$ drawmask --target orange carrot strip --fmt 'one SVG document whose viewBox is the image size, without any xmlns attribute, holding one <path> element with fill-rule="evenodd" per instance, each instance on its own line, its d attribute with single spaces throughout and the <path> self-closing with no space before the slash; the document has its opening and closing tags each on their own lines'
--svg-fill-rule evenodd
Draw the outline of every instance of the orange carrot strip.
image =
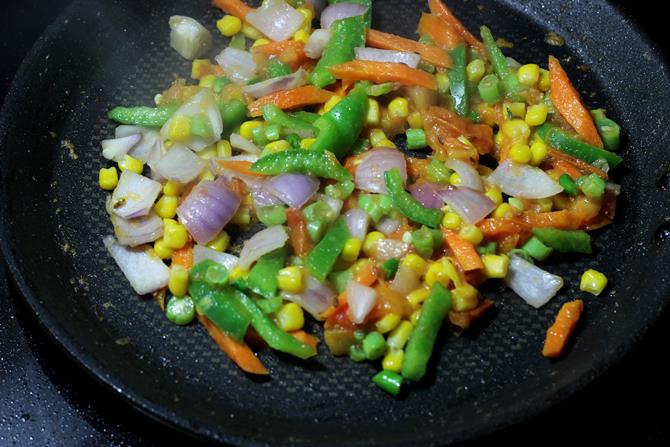
<svg viewBox="0 0 670 447">
<path fill-rule="evenodd" d="M 490 239 L 500 238 L 508 235 L 529 232 L 531 228 L 529 224 L 520 219 L 502 218 L 487 218 L 479 222 L 477 226 L 482 232 L 485 238 Z"/>
<path fill-rule="evenodd" d="M 261 174 L 251 171 L 250 168 L 253 163 L 248 161 L 232 160 L 215 160 L 216 164 L 222 168 L 228 170 L 234 171 L 241 174 L 250 176 L 263 177 L 265 176 L 265 174 Z"/>
<path fill-rule="evenodd" d="M 334 91 L 337 96 L 342 97 L 346 96 L 351 88 L 355 85 L 355 81 L 351 80 L 342 80 L 339 85 Z"/>
<path fill-rule="evenodd" d="M 418 25 L 418 31 L 420 35 L 428 35 L 436 45 L 446 50 L 451 50 L 463 42 L 463 39 L 454 27 L 441 18 L 435 15 L 423 13 Z"/>
<path fill-rule="evenodd" d="M 523 217 L 526 223 L 527 223 L 532 227 L 551 227 L 561 229 L 578 229 L 581 223 L 581 219 L 575 217 L 573 213 L 567 210 L 539 213 L 526 213 Z"/>
<path fill-rule="evenodd" d="M 199 315 L 198 318 L 205 327 L 210 335 L 215 341 L 222 351 L 239 367 L 244 371 L 252 374 L 267 375 L 269 372 L 255 355 L 254 353 L 244 341 L 238 341 L 234 339 L 221 330 L 205 317 Z"/>
<path fill-rule="evenodd" d="M 305 44 L 303 42 L 294 40 L 285 40 L 283 41 L 277 41 L 271 42 L 267 44 L 257 46 L 251 49 L 254 52 L 259 52 L 269 56 L 278 56 L 286 50 L 290 48 L 302 51 L 304 51 Z"/>
<path fill-rule="evenodd" d="M 444 20 L 452 26 L 469 45 L 477 50 L 484 58 L 486 54 L 485 49 L 482 43 L 472 34 L 466 28 L 446 6 L 441 0 L 429 0 L 429 8 L 431 12 Z"/>
<path fill-rule="evenodd" d="M 554 160 L 552 163 L 554 169 L 561 175 L 567 174 L 572 180 L 576 180 L 584 174 L 580 171 L 577 167 L 571 163 L 565 160 Z"/>
<path fill-rule="evenodd" d="M 319 342 L 319 339 L 315 336 L 306 332 L 303 330 L 293 331 L 288 333 L 296 339 L 310 346 L 315 349 L 316 349 Z"/>
<path fill-rule="evenodd" d="M 185 246 L 180 249 L 174 251 L 172 257 L 172 264 L 182 266 L 188 270 L 192 267 L 193 263 L 193 248 L 192 250 L 193 243 L 190 239 Z"/>
<path fill-rule="evenodd" d="M 423 60 L 437 67 L 452 68 L 452 62 L 449 53 L 440 47 L 428 45 L 396 35 L 371 29 L 367 31 L 366 42 L 371 47 L 393 50 L 397 51 L 414 52 L 419 54 Z"/>
<path fill-rule="evenodd" d="M 255 117 L 262 116 L 262 109 L 264 105 L 273 103 L 283 110 L 299 108 L 307 105 L 322 104 L 328 101 L 335 93 L 325 90 L 319 89 L 313 86 L 309 85 L 294 89 L 276 92 L 258 99 L 248 105 L 250 116 Z"/>
<path fill-rule="evenodd" d="M 313 248 L 313 244 L 307 231 L 306 223 L 301 211 L 297 209 L 292 208 L 287 211 L 287 219 L 290 230 L 290 242 L 294 251 L 298 256 L 303 257 L 307 255 Z"/>
<path fill-rule="evenodd" d="M 238 17 L 239 19 L 244 20 L 248 12 L 249 12 L 253 9 L 243 2 L 239 0 L 213 0 L 213 4 L 228 14 Z"/>
<path fill-rule="evenodd" d="M 377 279 L 376 273 L 375 271 L 374 262 L 367 262 L 363 268 L 358 272 L 354 280 L 365 286 L 371 286 Z"/>
<path fill-rule="evenodd" d="M 584 105 L 580 95 L 571 82 L 567 74 L 558 60 L 554 56 L 549 56 L 549 69 L 550 73 L 551 89 L 550 93 L 552 102 L 563 117 L 587 143 L 602 148 L 603 144 L 597 129 L 591 116 L 588 109 Z"/>
<path fill-rule="evenodd" d="M 560 310 L 553 325 L 548 329 L 542 353 L 544 357 L 552 358 L 559 357 L 565 347 L 570 336 L 574 330 L 584 308 L 583 300 L 576 300 L 563 304 Z"/>
<path fill-rule="evenodd" d="M 465 240 L 456 234 L 451 232 L 446 235 L 446 241 L 448 246 L 453 253 L 454 256 L 464 271 L 478 270 L 484 268 L 484 266 L 474 246 L 471 242 Z"/>
<path fill-rule="evenodd" d="M 424 87 L 433 90 L 437 90 L 437 84 L 435 77 L 423 71 L 411 68 L 403 64 L 397 63 L 381 62 L 358 60 L 351 61 L 327 68 L 337 79 L 362 80 L 369 80 L 376 83 L 395 82 L 403 85 Z"/>
<path fill-rule="evenodd" d="M 606 180 L 607 180 L 608 176 L 607 174 L 599 168 L 589 163 L 571 156 L 563 152 L 550 148 L 548 153 L 552 160 L 556 161 L 560 160 L 564 162 L 569 163 L 572 165 L 582 173 L 582 175 L 593 173 Z M 556 168 L 556 165 L 553 166 Z"/>
</svg>

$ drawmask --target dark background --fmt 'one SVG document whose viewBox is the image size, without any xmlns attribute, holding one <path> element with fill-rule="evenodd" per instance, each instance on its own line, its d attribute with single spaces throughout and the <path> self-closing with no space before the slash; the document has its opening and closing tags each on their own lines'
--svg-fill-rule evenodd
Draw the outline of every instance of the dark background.
<svg viewBox="0 0 670 447">
<path fill-rule="evenodd" d="M 97 383 L 85 373 L 53 343 L 31 314 L 11 282 L 0 258 L 0 445 L 40 446 L 47 445 L 161 445 L 185 443 L 195 445 L 193 441 L 137 412 Z M 668 381 L 670 369 L 666 360 L 667 344 L 670 334 L 670 312 L 666 311 L 644 339 L 624 359 L 587 387 L 561 404 L 527 421 L 469 444 L 484 445 L 509 441 L 523 444 L 592 442 L 617 444 L 664 443 L 670 441 L 670 416 L 666 406 L 670 395 Z M 0 5 L 0 98 L 4 97 L 15 71 L 23 57 L 47 26 L 71 0 L 3 0 Z M 649 14 L 649 4 L 645 2 L 614 2 L 622 6 L 666 53 L 670 53 L 670 42 L 665 33 L 665 14 Z"/>
</svg>

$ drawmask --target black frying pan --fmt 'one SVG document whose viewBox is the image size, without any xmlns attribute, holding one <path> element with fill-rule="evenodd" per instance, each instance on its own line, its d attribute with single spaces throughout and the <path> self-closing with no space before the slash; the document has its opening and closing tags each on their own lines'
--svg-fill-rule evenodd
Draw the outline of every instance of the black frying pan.
<svg viewBox="0 0 670 447">
<path fill-rule="evenodd" d="M 376 390 L 369 380 L 375 368 L 332 357 L 323 348 L 316 360 L 304 363 L 265 351 L 261 359 L 273 372 L 270 381 L 252 381 L 232 365 L 197 325 L 179 329 L 168 322 L 150 299 L 136 297 L 103 248 L 99 237 L 112 231 L 104 212 L 104 195 L 96 186 L 97 169 L 103 164 L 98 142 L 112 134 L 114 126 L 104 118 L 104 112 L 116 104 L 146 104 L 178 74 L 186 77 L 190 67 L 168 47 L 167 17 L 175 13 L 193 16 L 212 26 L 219 13 L 206 1 L 117 2 L 76 1 L 47 31 L 20 68 L 0 116 L 1 167 L 0 214 L 2 249 L 21 291 L 40 321 L 69 354 L 94 375 L 146 413 L 197 436 L 234 443 L 323 444 L 381 444 L 444 443 L 486 433 L 526 417 L 565 398 L 619 359 L 641 336 L 667 302 L 669 257 L 662 241 L 670 235 L 664 206 L 668 197 L 665 154 L 670 138 L 662 121 L 670 109 L 661 94 L 670 88 L 665 66 L 657 52 L 615 8 L 596 1 L 449 2 L 471 30 L 488 23 L 498 35 L 516 44 L 506 53 L 524 62 L 544 61 L 547 52 L 561 57 L 590 104 L 605 107 L 626 130 L 625 165 L 614 176 L 623 186 L 617 223 L 597 233 L 595 258 L 572 258 L 547 268 L 567 278 L 567 286 L 551 304 L 536 312 L 510 293 L 492 289 L 488 295 L 496 301 L 496 314 L 465 336 L 442 339 L 428 379 L 397 401 Z M 562 302 L 581 295 L 576 287 L 579 274 L 589 266 L 605 272 L 612 282 L 605 297 L 586 297 L 587 315 L 566 358 L 548 363 L 539 353 L 545 330 Z M 379 29 L 412 36 L 424 1 L 376 1 L 374 24 Z M 567 47 L 548 47 L 543 37 L 548 29 L 565 36 Z M 73 151 L 61 144 L 70 141 Z"/>
</svg>

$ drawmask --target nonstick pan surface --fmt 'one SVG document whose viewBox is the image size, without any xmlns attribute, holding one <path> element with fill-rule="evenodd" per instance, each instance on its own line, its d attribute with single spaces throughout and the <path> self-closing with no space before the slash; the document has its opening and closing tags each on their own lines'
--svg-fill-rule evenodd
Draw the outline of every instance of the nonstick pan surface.
<svg viewBox="0 0 670 447">
<path fill-rule="evenodd" d="M 486 295 L 496 301 L 495 312 L 468 334 L 441 338 L 428 378 L 397 401 L 379 391 L 369 382 L 375 367 L 330 356 L 322 345 L 318 358 L 304 363 L 270 352 L 261 352 L 262 361 L 272 370 L 270 380 L 252 380 L 233 366 L 197 324 L 181 329 L 168 322 L 150 298 L 136 296 L 104 249 L 100 238 L 113 231 L 104 211 L 104 193 L 97 188 L 97 170 L 104 164 L 98 143 L 113 134 L 114 124 L 105 119 L 105 111 L 118 104 L 147 104 L 177 76 L 188 77 L 190 65 L 169 48 L 167 18 L 175 13 L 196 17 L 213 30 L 220 13 L 206 1 L 75 1 L 47 30 L 21 66 L 0 114 L 0 236 L 5 257 L 15 280 L 37 318 L 64 349 L 89 372 L 147 414 L 198 437 L 238 444 L 334 445 L 373 444 L 381 445 L 440 444 L 475 437 L 521 420 L 565 398 L 603 372 L 637 342 L 667 302 L 670 255 L 663 241 L 670 237 L 667 213 L 670 159 L 665 155 L 670 139 L 664 118 L 670 114 L 670 105 L 662 93 L 670 90 L 665 61 L 627 18 L 609 4 L 595 1 L 488 1 L 448 2 L 471 30 L 487 23 L 497 35 L 515 44 L 505 52 L 520 61 L 545 63 L 548 52 L 561 58 L 591 107 L 603 107 L 625 128 L 624 165 L 613 176 L 623 187 L 616 223 L 595 235 L 595 257 L 570 257 L 547 267 L 568 282 L 555 301 L 537 311 L 512 294 L 493 288 Z M 566 357 L 549 362 L 540 355 L 544 333 L 562 303 L 580 296 L 586 301 L 586 316 Z M 412 38 L 424 1 L 375 1 L 374 27 Z M 578 276 L 589 266 L 605 272 L 611 281 L 606 293 L 599 297 L 586 296 L 578 291 Z M 544 39 L 549 30 L 565 37 L 565 47 L 548 46 Z"/>
</svg>

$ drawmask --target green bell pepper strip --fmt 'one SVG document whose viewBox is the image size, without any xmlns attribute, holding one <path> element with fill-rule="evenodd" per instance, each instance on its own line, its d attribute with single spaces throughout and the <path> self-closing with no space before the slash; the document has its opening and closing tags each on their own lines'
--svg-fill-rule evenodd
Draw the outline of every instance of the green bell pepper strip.
<svg viewBox="0 0 670 447">
<path fill-rule="evenodd" d="M 398 168 L 394 168 L 384 173 L 385 182 L 391 198 L 395 206 L 400 212 L 413 221 L 427 226 L 431 228 L 435 228 L 439 227 L 443 214 L 441 210 L 426 208 L 404 189 L 403 181 Z"/>
<path fill-rule="evenodd" d="M 366 355 L 361 345 L 356 344 L 352 344 L 349 348 L 348 354 L 351 360 L 352 360 L 359 363 L 364 361 L 368 359 L 367 358 Z"/>
<path fill-rule="evenodd" d="M 256 207 L 256 215 L 261 223 L 267 226 L 283 225 L 287 220 L 286 208 L 282 205 L 273 206 Z"/>
<path fill-rule="evenodd" d="M 162 127 L 174 113 L 178 108 L 179 104 L 171 104 L 166 106 L 154 108 L 141 106 L 137 107 L 116 107 L 108 112 L 108 118 L 122 124 L 133 125 L 147 127 Z"/>
<path fill-rule="evenodd" d="M 544 244 L 561 253 L 568 253 L 572 252 L 588 254 L 592 254 L 591 239 L 589 234 L 582 230 L 561 230 L 553 228 L 541 228 L 537 227 L 532 229 L 533 235 L 539 239 Z"/>
<path fill-rule="evenodd" d="M 559 183 L 566 193 L 571 196 L 575 196 L 579 193 L 579 189 L 575 183 L 572 179 L 568 174 L 562 174 L 559 178 Z"/>
<path fill-rule="evenodd" d="M 347 239 L 351 238 L 348 228 L 344 219 L 340 217 L 335 222 L 322 239 L 312 250 L 306 257 L 306 263 L 309 273 L 319 281 L 323 282 L 331 271 L 343 249 Z"/>
<path fill-rule="evenodd" d="M 369 105 L 366 89 L 362 84 L 357 84 L 346 97 L 339 102 L 329 111 L 313 123 L 320 131 L 315 141 L 310 148 L 311 151 L 322 152 L 326 150 L 332 151 L 339 160 L 351 151 L 363 128 Z"/>
<path fill-rule="evenodd" d="M 256 293 L 266 298 L 273 298 L 277 293 L 278 286 L 277 275 L 280 269 L 283 268 L 286 258 L 286 251 L 283 247 L 262 256 L 251 270 L 247 278 L 247 287 Z"/>
<path fill-rule="evenodd" d="M 274 104 L 268 104 L 263 107 L 263 117 L 266 122 L 271 124 L 275 124 L 287 129 L 291 132 L 300 131 L 310 133 L 312 136 L 317 134 L 317 130 L 311 123 L 300 118 L 291 116 L 287 114 Z"/>
<path fill-rule="evenodd" d="M 461 116 L 468 116 L 469 110 L 469 92 L 467 82 L 467 75 L 466 71 L 467 61 L 467 53 L 465 44 L 460 44 L 450 52 L 453 65 L 448 74 L 451 96 L 453 100 L 453 106 L 455 111 Z"/>
<path fill-rule="evenodd" d="M 606 161 L 610 168 L 614 168 L 623 161 L 618 155 L 591 145 L 575 138 L 563 131 L 549 124 L 545 123 L 536 129 L 536 133 L 546 144 L 563 152 L 592 164 L 601 158 Z"/>
<path fill-rule="evenodd" d="M 411 334 L 406 347 L 401 371 L 403 378 L 418 382 L 425 375 L 428 362 L 433 350 L 434 344 L 443 321 L 447 315 L 451 308 L 451 292 L 439 283 L 435 283 L 432 288 L 430 293 L 422 308 L 421 313 L 416 325 Z"/>
<path fill-rule="evenodd" d="M 365 18 L 366 25 L 368 28 L 371 27 L 372 0 L 328 0 L 328 4 L 349 3 L 358 4 L 369 7 L 363 17 Z"/>
<path fill-rule="evenodd" d="M 395 258 L 390 258 L 382 265 L 382 269 L 384 273 L 385 279 L 389 280 L 393 279 L 396 274 L 400 264 L 399 260 Z"/>
<path fill-rule="evenodd" d="M 269 141 L 266 135 L 266 125 L 261 125 L 252 129 L 252 142 L 258 146 L 264 146 L 269 143 Z"/>
<path fill-rule="evenodd" d="M 352 268 L 348 268 L 350 269 L 334 272 L 332 272 L 328 277 L 332 283 L 339 294 L 345 291 L 347 282 L 353 278 L 353 273 Z"/>
<path fill-rule="evenodd" d="M 278 58 L 274 58 L 267 62 L 265 69 L 266 77 L 269 79 L 289 75 L 293 72 L 290 66 Z"/>
<path fill-rule="evenodd" d="M 367 87 L 367 94 L 370 96 L 376 97 L 384 95 L 390 93 L 394 88 L 394 84 L 390 82 L 386 83 L 380 84 L 369 84 Z"/>
<path fill-rule="evenodd" d="M 431 161 L 428 167 L 427 174 L 430 181 L 447 184 L 451 183 L 450 182 L 450 177 L 454 171 L 445 166 L 444 162 L 441 161 L 434 157 L 431 157 Z"/>
<path fill-rule="evenodd" d="M 303 215 L 305 219 L 307 231 L 313 242 L 318 242 L 323 236 L 327 228 L 334 219 L 336 217 L 331 207 L 324 200 L 318 200 L 303 209 Z"/>
<path fill-rule="evenodd" d="M 232 293 L 237 302 L 246 310 L 251 317 L 251 325 L 270 348 L 295 356 L 302 359 L 306 359 L 316 355 L 316 350 L 310 346 L 301 342 L 286 332 L 280 329 L 261 309 L 253 300 L 243 293 L 234 289 Z"/>
<path fill-rule="evenodd" d="M 279 311 L 283 305 L 283 298 L 278 295 L 271 298 L 264 298 L 256 300 L 256 304 L 266 315 L 273 314 Z"/>
<path fill-rule="evenodd" d="M 353 176 L 342 166 L 332 153 L 328 152 L 316 152 L 307 150 L 295 149 L 290 149 L 264 156 L 251 165 L 250 170 L 257 173 L 271 175 L 277 175 L 289 172 L 308 174 L 340 181 L 351 181 Z"/>
<path fill-rule="evenodd" d="M 423 257 L 428 258 L 432 256 L 435 249 L 442 245 L 443 239 L 442 233 L 440 230 L 430 229 L 423 225 L 420 229 L 413 231 L 411 235 L 412 239 L 412 243 L 415 247 L 418 253 Z"/>
<path fill-rule="evenodd" d="M 358 199 L 358 207 L 364 210 L 372 219 L 376 224 L 385 215 L 392 211 L 393 207 L 393 201 L 389 196 L 382 194 L 359 194 Z"/>
<path fill-rule="evenodd" d="M 515 101 L 523 101 L 522 92 L 523 88 L 516 75 L 509 66 L 506 58 L 497 44 L 489 28 L 483 25 L 480 29 L 480 34 L 494 71 L 500 80 L 504 91 L 508 99 Z"/>
<path fill-rule="evenodd" d="M 422 129 L 407 129 L 406 134 L 407 148 L 411 150 L 422 149 L 426 148 L 427 144 L 427 139 L 425 131 Z"/>
<path fill-rule="evenodd" d="M 539 261 L 543 261 L 547 259 L 551 254 L 553 252 L 553 248 L 546 246 L 541 240 L 534 236 L 533 236 L 523 245 L 521 249 L 533 258 Z"/>
<path fill-rule="evenodd" d="M 355 188 L 354 182 L 350 180 L 346 180 L 348 181 L 339 182 L 335 184 L 331 184 L 326 186 L 324 191 L 327 196 L 334 198 L 341 200 L 346 200 L 353 192 Z"/>
<path fill-rule="evenodd" d="M 224 87 L 232 82 L 229 78 L 228 78 L 224 76 L 218 78 L 214 81 L 212 85 L 212 89 L 214 93 L 218 94 L 222 91 Z"/>
<path fill-rule="evenodd" d="M 602 197 L 605 191 L 605 187 L 606 185 L 604 180 L 596 174 L 591 174 L 586 176 L 583 176 L 576 180 L 575 184 L 587 197 L 592 198 L 598 198 Z"/>
<path fill-rule="evenodd" d="M 297 111 L 289 114 L 290 117 L 293 118 L 312 124 L 319 118 L 320 118 L 320 115 L 316 113 L 304 111 Z"/>
<path fill-rule="evenodd" d="M 219 102 L 218 106 L 221 116 L 224 130 L 223 133 L 224 137 L 227 137 L 235 127 L 239 126 L 247 117 L 247 106 L 245 102 L 237 99 L 233 99 L 225 102 Z"/>
<path fill-rule="evenodd" d="M 497 249 L 497 243 L 493 241 L 480 245 L 476 247 L 477 253 L 481 255 L 488 254 L 495 254 Z"/>
<path fill-rule="evenodd" d="M 619 149 L 620 143 L 620 126 L 614 121 L 606 117 L 604 109 L 595 109 L 590 111 L 596 126 L 603 141 L 604 148 L 609 151 L 615 151 Z"/>
<path fill-rule="evenodd" d="M 387 370 L 383 370 L 376 374 L 372 379 L 373 383 L 381 389 L 391 395 L 396 396 L 400 393 L 403 381 L 403 377 L 399 374 L 395 372 Z"/>
<path fill-rule="evenodd" d="M 324 50 L 322 55 L 313 71 L 309 77 L 309 82 L 318 88 L 323 88 L 333 83 L 337 80 L 330 72 L 328 68 L 335 65 L 353 60 L 355 56 L 355 48 L 365 46 L 366 34 L 366 22 L 363 16 L 356 16 L 337 20 L 332 24 L 330 30 L 331 36 L 329 41 Z"/>
</svg>

